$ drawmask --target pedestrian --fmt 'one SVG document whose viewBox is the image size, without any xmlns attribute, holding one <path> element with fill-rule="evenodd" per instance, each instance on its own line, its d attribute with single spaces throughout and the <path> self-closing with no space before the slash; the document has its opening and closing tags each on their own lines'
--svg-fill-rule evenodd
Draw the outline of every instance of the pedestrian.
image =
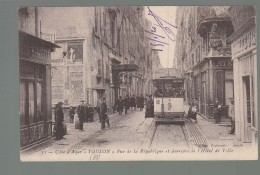
<svg viewBox="0 0 260 175">
<path fill-rule="evenodd" d="M 150 96 L 146 95 L 144 100 L 145 100 L 144 104 L 146 108 L 146 106 L 147 102 L 149 98 L 149 97 Z"/>
<path fill-rule="evenodd" d="M 74 110 L 73 106 L 70 106 L 69 112 L 70 122 L 70 123 L 74 123 L 74 122 L 75 108 Z"/>
<path fill-rule="evenodd" d="M 117 101 L 117 106 L 116 104 L 117 108 L 117 112 L 119 112 L 119 115 L 122 115 L 123 107 L 123 101 L 121 95 Z"/>
<path fill-rule="evenodd" d="M 127 111 L 129 108 L 129 104 L 130 102 L 129 97 L 127 94 L 125 98 L 124 99 L 125 115 L 126 113 L 127 115 Z"/>
<path fill-rule="evenodd" d="M 135 110 L 136 108 L 136 99 L 134 94 L 130 99 L 130 105 L 132 110 Z"/>
<path fill-rule="evenodd" d="M 89 106 L 88 108 L 89 104 L 85 103 L 84 106 L 85 113 L 84 120 L 87 124 L 89 121 Z"/>
<path fill-rule="evenodd" d="M 190 118 L 191 118 L 196 121 L 194 122 L 197 123 L 197 110 L 198 112 L 197 108 L 198 110 L 196 103 L 196 98 L 194 98 L 192 102 L 191 107 Z"/>
<path fill-rule="evenodd" d="M 89 122 L 93 122 L 94 120 L 94 109 L 89 103 L 88 110 L 88 118 L 89 116 L 88 121 Z"/>
<path fill-rule="evenodd" d="M 148 101 L 147 99 L 146 108 L 145 118 L 153 118 L 154 116 L 154 103 L 152 97 L 152 95 L 150 95 Z"/>
<path fill-rule="evenodd" d="M 101 104 L 101 100 L 99 97 L 98 99 L 96 108 L 99 119 L 99 120 L 101 124 L 101 119 L 100 110 Z"/>
<path fill-rule="evenodd" d="M 229 99 L 230 103 L 228 113 L 228 114 L 231 119 L 231 132 L 230 130 L 229 134 L 234 134 L 235 132 L 235 118 L 234 103 L 234 99 L 232 98 Z"/>
<path fill-rule="evenodd" d="M 140 96 L 139 94 L 136 98 L 136 104 L 137 110 L 139 108 L 140 110 Z"/>
<path fill-rule="evenodd" d="M 218 124 L 220 123 L 221 118 L 220 114 L 221 116 L 221 105 L 220 105 L 218 100 L 216 97 L 213 109 L 213 113 L 215 118 L 215 123 Z"/>
<path fill-rule="evenodd" d="M 108 125 L 108 127 L 110 127 L 108 115 L 107 117 L 107 110 L 106 99 L 104 96 L 102 99 L 101 109 L 100 107 L 101 122 L 101 129 L 105 129 L 105 123 L 109 124 Z"/>
<path fill-rule="evenodd" d="M 55 124 L 53 130 L 53 134 L 55 134 L 55 136 L 57 131 L 56 124 L 57 120 L 56 111 L 58 107 L 58 102 L 56 105 L 55 103 L 54 112 L 54 116 Z"/>
<path fill-rule="evenodd" d="M 64 116 L 62 105 L 64 103 L 60 102 L 57 105 L 57 107 L 55 111 L 55 116 L 56 122 L 55 120 L 56 126 L 56 140 L 59 140 L 63 138 L 64 133 L 63 128 L 64 130 L 63 126 Z"/>
<path fill-rule="evenodd" d="M 83 130 L 83 123 L 85 119 L 85 113 L 86 111 L 84 103 L 86 101 L 82 100 L 80 102 L 82 103 L 78 106 L 76 111 L 78 115 L 79 119 L 79 127 L 82 132 Z"/>
<path fill-rule="evenodd" d="M 140 111 L 143 111 L 144 105 L 144 98 L 142 94 L 141 94 L 139 98 L 139 105 Z"/>
</svg>

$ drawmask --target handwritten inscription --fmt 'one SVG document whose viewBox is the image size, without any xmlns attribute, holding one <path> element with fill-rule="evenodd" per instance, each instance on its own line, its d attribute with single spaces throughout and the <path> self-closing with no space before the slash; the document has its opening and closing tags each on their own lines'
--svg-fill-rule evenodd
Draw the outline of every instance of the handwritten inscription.
<svg viewBox="0 0 260 175">
<path fill-rule="evenodd" d="M 166 46 L 164 45 L 169 45 L 169 44 L 166 39 L 167 38 L 171 40 L 171 41 L 175 41 L 176 37 L 175 33 L 174 32 L 177 28 L 177 27 L 166 21 L 157 15 L 148 7 L 147 7 L 149 12 L 148 15 L 153 17 L 153 19 L 157 22 L 151 28 L 151 30 L 145 30 L 145 32 L 151 34 L 151 36 L 146 39 L 151 40 L 151 41 L 150 45 L 154 48 L 151 50 L 158 51 L 163 51 L 162 47 Z M 165 36 L 158 34 L 157 29 L 159 28 L 163 32 Z M 152 43 L 153 42 L 155 43 Z"/>
</svg>

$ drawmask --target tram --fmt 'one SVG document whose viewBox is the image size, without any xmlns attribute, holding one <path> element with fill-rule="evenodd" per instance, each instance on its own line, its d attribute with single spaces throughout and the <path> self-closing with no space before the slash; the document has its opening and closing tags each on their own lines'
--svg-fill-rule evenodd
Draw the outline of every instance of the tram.
<svg viewBox="0 0 260 175">
<path fill-rule="evenodd" d="M 184 79 L 182 78 L 177 78 L 172 76 L 168 76 L 166 77 L 162 77 L 155 79 L 153 79 L 153 84 L 155 89 L 154 92 L 154 116 L 156 124 L 164 122 L 168 123 L 173 122 L 177 122 L 181 124 L 185 124 L 184 113 Z"/>
</svg>

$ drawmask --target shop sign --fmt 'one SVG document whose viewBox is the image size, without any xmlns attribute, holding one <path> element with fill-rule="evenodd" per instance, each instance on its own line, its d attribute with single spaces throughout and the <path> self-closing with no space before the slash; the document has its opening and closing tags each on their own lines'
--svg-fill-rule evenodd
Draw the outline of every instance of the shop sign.
<svg viewBox="0 0 260 175">
<path fill-rule="evenodd" d="M 33 46 L 24 46 L 19 49 L 19 54 L 20 58 L 28 59 L 31 60 L 46 64 L 49 63 L 50 63 L 50 51 L 47 49 L 40 48 Z"/>
<path fill-rule="evenodd" d="M 234 42 L 232 44 L 232 53 L 233 57 L 235 57 L 239 55 L 241 55 L 246 52 L 256 47 L 256 29 L 254 28 L 252 29 L 251 30 L 244 34 Z"/>
<path fill-rule="evenodd" d="M 89 104 L 90 104 L 90 89 L 86 89 L 86 103 Z"/>
<path fill-rule="evenodd" d="M 216 67 L 232 67 L 233 65 L 232 61 L 230 60 L 219 60 L 217 61 L 216 62 Z"/>
<path fill-rule="evenodd" d="M 51 78 L 52 94 L 52 103 L 55 104 L 53 103 L 58 103 L 59 101 L 63 101 L 64 97 L 63 95 L 64 91 L 64 82 L 63 78 L 64 74 L 63 67 L 54 66 L 56 67 L 52 67 L 51 72 Z"/>
<path fill-rule="evenodd" d="M 69 103 L 72 104 L 79 104 L 80 102 L 84 97 L 83 80 L 83 66 L 70 66 L 69 69 L 69 73 L 70 95 Z"/>
</svg>

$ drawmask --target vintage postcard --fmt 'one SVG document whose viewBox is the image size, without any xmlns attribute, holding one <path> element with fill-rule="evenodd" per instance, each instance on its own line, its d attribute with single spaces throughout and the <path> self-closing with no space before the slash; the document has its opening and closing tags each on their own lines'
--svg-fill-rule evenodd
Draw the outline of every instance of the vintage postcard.
<svg viewBox="0 0 260 175">
<path fill-rule="evenodd" d="M 256 11 L 255 6 L 99 6 L 95 7 L 18 7 L 19 59 L 19 82 L 20 150 L 21 161 L 114 161 L 193 160 L 258 160 L 257 58 Z"/>
</svg>

